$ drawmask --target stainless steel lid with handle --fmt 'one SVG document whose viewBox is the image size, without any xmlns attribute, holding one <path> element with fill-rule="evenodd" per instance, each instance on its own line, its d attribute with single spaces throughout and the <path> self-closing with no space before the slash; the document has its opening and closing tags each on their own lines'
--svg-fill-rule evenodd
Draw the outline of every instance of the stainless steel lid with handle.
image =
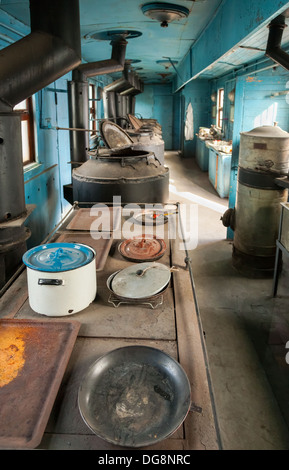
<svg viewBox="0 0 289 470">
<path fill-rule="evenodd" d="M 119 296 L 132 299 L 141 299 L 150 297 L 162 291 L 169 283 L 171 275 L 171 269 L 161 263 L 151 262 L 146 262 L 144 263 L 139 263 L 124 269 L 116 273 L 111 282 L 111 288 L 114 293 Z"/>
</svg>

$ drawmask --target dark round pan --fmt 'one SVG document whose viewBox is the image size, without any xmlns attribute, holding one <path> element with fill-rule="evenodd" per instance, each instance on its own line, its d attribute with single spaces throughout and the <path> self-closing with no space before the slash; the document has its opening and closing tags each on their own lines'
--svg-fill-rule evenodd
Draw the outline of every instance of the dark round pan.
<svg viewBox="0 0 289 470">
<path fill-rule="evenodd" d="M 183 422 L 189 410 L 191 389 L 187 376 L 180 364 L 170 356 L 158 349 L 144 346 L 129 346 L 113 350 L 103 356 L 93 363 L 87 372 L 80 386 L 78 396 L 78 405 L 83 419 L 89 428 L 99 437 L 113 444 L 128 447 L 142 447 L 156 443 L 170 436 Z"/>
</svg>

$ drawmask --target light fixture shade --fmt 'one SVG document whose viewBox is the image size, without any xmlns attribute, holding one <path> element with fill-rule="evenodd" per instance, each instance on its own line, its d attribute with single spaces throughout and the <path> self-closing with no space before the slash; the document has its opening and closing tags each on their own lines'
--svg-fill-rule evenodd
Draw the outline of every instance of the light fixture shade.
<svg viewBox="0 0 289 470">
<path fill-rule="evenodd" d="M 170 3 L 162 2 L 152 2 L 146 4 L 142 6 L 142 10 L 143 14 L 154 20 L 160 21 L 162 27 L 167 27 L 169 23 L 175 20 L 179 20 L 187 17 L 190 13 L 188 9 L 182 6 Z"/>
<path fill-rule="evenodd" d="M 174 61 L 166 60 L 159 60 L 155 62 L 158 64 L 164 66 L 165 69 L 169 69 L 172 65 L 174 65 L 178 64 L 178 61 L 172 60 Z"/>
</svg>

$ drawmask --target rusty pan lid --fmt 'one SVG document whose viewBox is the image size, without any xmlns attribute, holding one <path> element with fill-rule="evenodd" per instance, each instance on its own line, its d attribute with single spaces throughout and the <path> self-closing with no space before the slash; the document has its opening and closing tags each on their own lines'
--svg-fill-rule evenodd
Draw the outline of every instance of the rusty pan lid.
<svg viewBox="0 0 289 470">
<path fill-rule="evenodd" d="M 112 122 L 107 120 L 100 123 L 100 132 L 103 140 L 106 146 L 111 149 L 130 147 L 133 145 L 133 141 L 130 137 L 121 127 L 116 124 Z"/>
<path fill-rule="evenodd" d="M 123 257 L 132 261 L 151 261 L 159 259 L 164 253 L 166 249 L 166 245 L 163 239 L 157 237 L 153 235 L 144 235 L 125 240 L 119 244 L 119 251 Z"/>
</svg>

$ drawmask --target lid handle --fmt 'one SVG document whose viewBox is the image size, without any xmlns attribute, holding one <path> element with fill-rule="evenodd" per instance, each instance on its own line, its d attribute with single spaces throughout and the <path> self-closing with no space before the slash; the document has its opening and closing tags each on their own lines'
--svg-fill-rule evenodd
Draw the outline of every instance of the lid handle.
<svg viewBox="0 0 289 470">
<path fill-rule="evenodd" d="M 55 268 L 59 268 L 61 269 L 64 258 L 72 259 L 71 258 L 70 252 L 71 254 L 72 252 L 68 250 L 64 250 L 63 248 L 59 248 L 55 251 L 50 253 L 49 256 L 49 260 L 53 262 L 53 266 L 55 266 Z"/>
</svg>

